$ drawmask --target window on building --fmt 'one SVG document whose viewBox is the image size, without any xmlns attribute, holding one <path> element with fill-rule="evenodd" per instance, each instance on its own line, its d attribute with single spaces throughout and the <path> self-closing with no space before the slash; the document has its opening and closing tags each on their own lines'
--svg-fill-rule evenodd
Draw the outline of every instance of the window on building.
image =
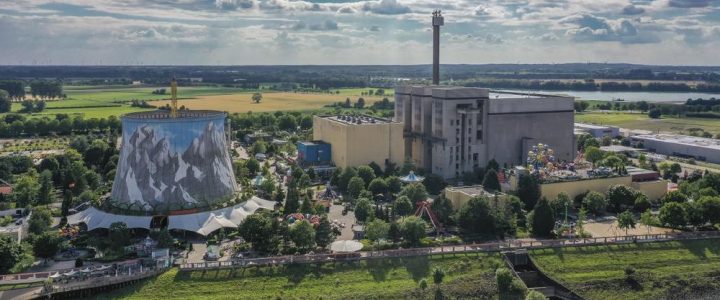
<svg viewBox="0 0 720 300">
<path fill-rule="evenodd" d="M 482 140 L 482 130 L 478 130 L 476 133 L 476 137 L 478 140 Z"/>
<path fill-rule="evenodd" d="M 473 161 L 477 162 L 478 160 L 478 153 L 474 153 L 473 156 Z"/>
<path fill-rule="evenodd" d="M 459 126 L 460 124 L 460 120 L 456 120 L 456 125 Z"/>
<path fill-rule="evenodd" d="M 456 164 L 456 169 L 459 169 L 459 164 Z"/>
</svg>

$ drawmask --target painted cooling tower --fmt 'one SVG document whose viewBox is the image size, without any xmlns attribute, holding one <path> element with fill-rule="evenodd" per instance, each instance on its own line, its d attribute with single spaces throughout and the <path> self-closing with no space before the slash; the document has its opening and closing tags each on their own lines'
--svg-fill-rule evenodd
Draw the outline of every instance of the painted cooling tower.
<svg viewBox="0 0 720 300">
<path fill-rule="evenodd" d="M 131 210 L 162 213 L 170 211 L 192 209 L 204 209 L 219 201 L 233 197 L 238 188 L 234 175 L 224 129 L 226 113 L 214 111 L 180 111 L 178 118 L 170 118 L 168 111 L 132 113 L 122 117 L 122 147 L 112 191 L 111 205 Z"/>
</svg>

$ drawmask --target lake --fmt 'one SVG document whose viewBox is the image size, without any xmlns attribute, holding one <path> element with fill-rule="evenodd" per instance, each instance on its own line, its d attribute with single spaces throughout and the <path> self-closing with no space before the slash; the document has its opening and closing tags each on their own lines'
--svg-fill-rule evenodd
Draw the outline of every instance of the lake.
<svg viewBox="0 0 720 300">
<path fill-rule="evenodd" d="M 501 89 L 505 91 L 538 93 L 549 94 L 563 94 L 573 96 L 580 100 L 601 100 L 610 101 L 620 99 L 627 101 L 667 102 L 684 102 L 689 98 L 695 99 L 700 98 L 708 99 L 713 97 L 720 98 L 720 94 L 691 92 L 615 92 L 593 91 L 553 91 L 521 90 L 511 90 Z"/>
</svg>

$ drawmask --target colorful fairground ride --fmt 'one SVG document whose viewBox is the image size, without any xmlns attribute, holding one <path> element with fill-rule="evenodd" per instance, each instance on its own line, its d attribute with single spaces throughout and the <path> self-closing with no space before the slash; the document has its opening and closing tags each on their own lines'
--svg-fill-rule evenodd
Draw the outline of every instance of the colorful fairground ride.
<svg viewBox="0 0 720 300">
<path fill-rule="evenodd" d="M 529 173 L 535 176 L 542 181 L 546 181 L 570 179 L 575 179 L 579 177 L 576 171 L 579 167 L 584 166 L 584 160 L 581 154 L 572 162 L 561 161 L 556 158 L 554 151 L 549 145 L 541 143 L 532 147 L 527 156 L 526 167 Z"/>
</svg>

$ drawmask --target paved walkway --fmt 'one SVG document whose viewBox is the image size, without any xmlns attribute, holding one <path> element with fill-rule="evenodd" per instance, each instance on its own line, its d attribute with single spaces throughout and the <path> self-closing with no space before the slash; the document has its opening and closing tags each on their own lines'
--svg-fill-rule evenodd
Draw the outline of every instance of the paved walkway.
<svg viewBox="0 0 720 300">
<path fill-rule="evenodd" d="M 344 208 L 344 205 L 332 205 L 328 214 L 328 219 L 332 222 L 336 221 L 340 224 L 344 223 L 345 227 L 341 229 L 341 235 L 336 238 L 336 240 L 353 240 L 354 235 L 352 231 L 352 226 L 356 221 L 353 211 L 348 211 L 346 215 L 341 215 Z"/>
</svg>

